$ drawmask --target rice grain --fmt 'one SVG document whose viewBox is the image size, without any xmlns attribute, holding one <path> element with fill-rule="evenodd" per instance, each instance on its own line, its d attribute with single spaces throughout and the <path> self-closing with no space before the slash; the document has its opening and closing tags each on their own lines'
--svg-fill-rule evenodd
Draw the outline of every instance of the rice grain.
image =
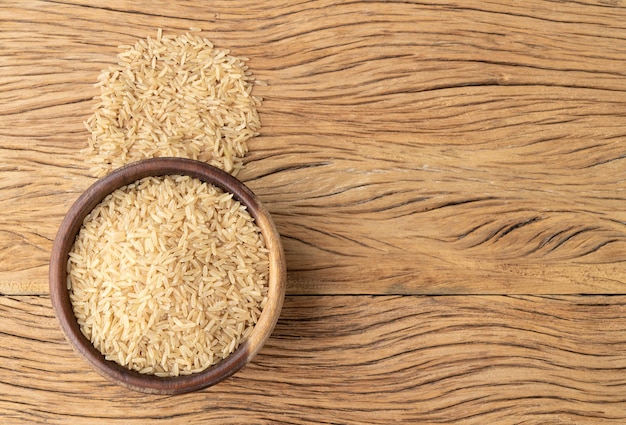
<svg viewBox="0 0 626 425">
<path fill-rule="evenodd" d="M 156 37 L 138 41 L 134 46 L 120 46 L 123 50 L 118 56 L 118 63 L 103 70 L 98 79 L 100 94 L 93 115 L 84 123 L 90 132 L 89 147 L 83 151 L 93 164 L 92 170 L 98 178 L 127 163 L 147 158 L 170 156 L 194 159 L 209 163 L 234 175 L 242 168 L 242 159 L 248 150 L 247 140 L 258 134 L 261 125 L 257 110 L 262 100 L 251 94 L 254 81 L 243 58 L 232 56 L 229 50 L 215 48 L 209 40 L 198 35 L 195 29 L 183 35 L 175 37 L 164 35 L 159 28 Z"/>
<path fill-rule="evenodd" d="M 106 358 L 138 372 L 160 376 L 174 376 L 199 372 L 228 356 L 251 332 L 267 300 L 269 266 L 268 253 L 262 234 L 245 207 L 219 188 L 188 176 L 146 177 L 117 190 L 108 196 L 87 215 L 70 252 L 68 263 L 68 287 L 74 312 L 82 332 Z"/>
</svg>

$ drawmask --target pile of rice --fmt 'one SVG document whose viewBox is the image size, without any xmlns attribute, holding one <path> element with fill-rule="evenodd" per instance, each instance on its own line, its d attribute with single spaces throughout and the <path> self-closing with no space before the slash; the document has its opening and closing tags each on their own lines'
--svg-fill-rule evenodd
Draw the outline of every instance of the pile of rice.
<svg viewBox="0 0 626 425">
<path fill-rule="evenodd" d="M 146 177 L 110 194 L 86 217 L 69 255 L 68 266 L 68 287 L 75 315 L 83 333 L 106 358 L 138 372 L 160 376 L 174 376 L 199 372 L 228 356 L 251 332 L 267 300 L 269 266 L 268 251 L 259 229 L 244 206 L 217 187 L 187 176 Z"/>
<path fill-rule="evenodd" d="M 94 113 L 85 123 L 91 134 L 88 147 L 84 152 L 93 164 L 93 172 L 98 178 L 127 163 L 147 158 L 169 156 L 189 158 L 209 163 L 234 175 L 242 168 L 242 158 L 247 152 L 247 140 L 258 134 L 261 126 L 256 108 L 262 101 L 251 94 L 254 80 L 245 63 L 248 59 L 231 56 L 228 50 L 214 48 L 213 44 L 193 31 L 180 36 L 168 37 L 159 30 L 156 37 L 138 41 L 134 46 L 120 46 L 124 51 L 118 55 L 119 63 L 103 71 L 97 80 L 101 91 Z"/>
</svg>

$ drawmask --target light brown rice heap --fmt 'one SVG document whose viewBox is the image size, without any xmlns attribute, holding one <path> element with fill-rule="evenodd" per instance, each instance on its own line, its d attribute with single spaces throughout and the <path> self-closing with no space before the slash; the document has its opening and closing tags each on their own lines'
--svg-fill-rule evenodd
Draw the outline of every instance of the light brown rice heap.
<svg viewBox="0 0 626 425">
<path fill-rule="evenodd" d="M 187 176 L 147 177 L 109 194 L 86 218 L 70 253 L 68 264 L 68 288 L 76 317 L 83 333 L 107 358 L 140 373 L 168 376 L 196 373 L 228 356 L 251 332 L 267 300 L 269 266 L 267 249 L 259 229 L 245 207 L 219 188 Z"/>
<path fill-rule="evenodd" d="M 214 48 L 211 42 L 194 32 L 175 37 L 164 36 L 160 29 L 156 37 L 138 41 L 134 46 L 120 46 L 124 51 L 118 55 L 119 63 L 103 71 L 97 80 L 101 91 L 94 113 L 85 123 L 91 134 L 88 148 L 84 151 L 94 166 L 92 170 L 98 178 L 127 163 L 147 158 L 169 156 L 190 158 L 206 162 L 235 175 L 242 166 L 242 159 L 247 151 L 247 140 L 257 134 L 261 126 L 256 108 L 262 102 L 252 94 L 253 78 L 244 62 L 248 59 L 231 56 L 228 50 Z"/>
</svg>

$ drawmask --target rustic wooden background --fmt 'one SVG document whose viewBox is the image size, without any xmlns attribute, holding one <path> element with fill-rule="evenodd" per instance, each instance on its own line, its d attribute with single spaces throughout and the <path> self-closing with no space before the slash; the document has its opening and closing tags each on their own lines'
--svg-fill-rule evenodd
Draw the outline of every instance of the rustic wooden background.
<svg viewBox="0 0 626 425">
<path fill-rule="evenodd" d="M 222 1 L 0 1 L 0 423 L 220 423 L 425 423 L 626 424 L 626 6 L 621 0 L 572 2 L 536 1 L 516 2 Z M 201 392 L 173 397 L 141 395 L 107 383 L 74 353 L 60 332 L 48 295 L 47 267 L 51 245 L 62 217 L 79 194 L 94 181 L 79 151 L 87 145 L 84 123 L 99 92 L 92 86 L 101 70 L 116 61 L 117 47 L 155 33 L 177 34 L 197 26 L 217 45 L 247 58 L 254 75 L 268 84 L 254 89 L 265 100 L 261 109 L 262 135 L 252 141 L 242 178 L 258 195 L 272 213 L 283 238 L 288 264 L 288 296 L 276 332 L 254 362 L 228 381 Z"/>
</svg>

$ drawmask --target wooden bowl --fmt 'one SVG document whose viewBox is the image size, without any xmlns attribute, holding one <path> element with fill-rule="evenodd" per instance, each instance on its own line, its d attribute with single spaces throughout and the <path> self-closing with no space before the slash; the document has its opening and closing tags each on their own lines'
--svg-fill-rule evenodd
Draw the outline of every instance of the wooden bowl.
<svg viewBox="0 0 626 425">
<path fill-rule="evenodd" d="M 252 359 L 268 339 L 278 319 L 284 299 L 286 284 L 286 268 L 284 255 L 279 235 L 269 214 L 256 197 L 245 185 L 228 173 L 199 161 L 177 158 L 155 158 L 134 163 L 115 171 L 95 183 L 83 193 L 71 208 L 61 224 L 53 245 L 49 271 L 49 279 L 52 304 L 66 337 L 77 351 L 103 376 L 116 383 L 140 392 L 159 394 L 173 394 L 189 392 L 213 385 L 234 374 Z M 269 253 L 269 277 L 268 300 L 251 335 L 230 355 L 215 365 L 195 374 L 176 377 L 160 377 L 138 373 L 106 359 L 82 333 L 74 315 L 67 287 L 67 272 L 68 254 L 87 214 L 111 192 L 144 177 L 166 175 L 189 175 L 233 193 L 235 198 L 246 206 L 264 236 Z"/>
</svg>

